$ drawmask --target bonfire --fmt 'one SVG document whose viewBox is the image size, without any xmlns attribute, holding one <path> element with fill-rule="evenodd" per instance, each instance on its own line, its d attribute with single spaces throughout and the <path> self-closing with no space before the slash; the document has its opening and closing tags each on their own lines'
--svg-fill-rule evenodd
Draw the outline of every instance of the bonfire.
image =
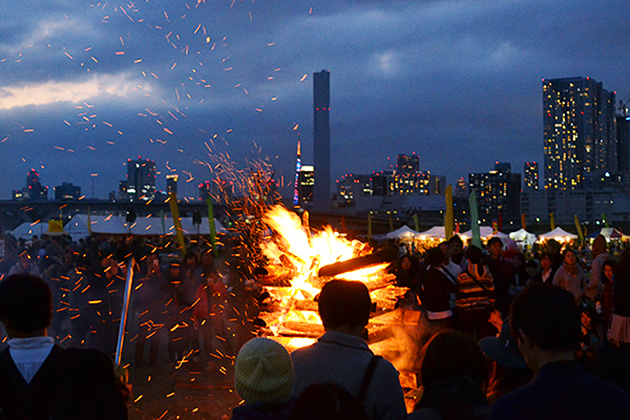
<svg viewBox="0 0 630 420">
<path fill-rule="evenodd" d="M 405 294 L 407 289 L 395 286 L 395 276 L 386 271 L 393 256 L 389 250 L 374 254 L 371 245 L 355 240 L 350 240 L 328 226 L 321 231 L 315 232 L 296 214 L 281 206 L 274 206 L 263 217 L 269 230 L 261 245 L 262 252 L 269 262 L 267 266 L 268 274 L 264 280 L 266 290 L 270 295 L 270 302 L 259 315 L 265 322 L 264 333 L 279 340 L 291 350 L 311 343 L 324 332 L 317 310 L 316 298 L 324 284 L 333 279 L 361 281 L 368 287 L 375 307 L 368 326 L 368 340 L 373 347 L 383 346 L 388 339 L 395 337 L 391 327 L 405 324 L 404 312 L 396 308 L 396 301 Z M 399 344 L 390 343 L 398 348 Z"/>
</svg>

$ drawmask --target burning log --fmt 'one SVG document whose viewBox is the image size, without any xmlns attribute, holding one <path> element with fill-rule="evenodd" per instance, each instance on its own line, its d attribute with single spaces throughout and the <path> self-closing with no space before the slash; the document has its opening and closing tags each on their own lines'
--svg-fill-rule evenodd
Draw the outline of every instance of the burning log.
<svg viewBox="0 0 630 420">
<path fill-rule="evenodd" d="M 340 274 L 357 270 L 376 264 L 395 261 L 398 257 L 398 251 L 392 248 L 388 248 L 383 250 L 367 255 L 350 259 L 348 260 L 337 262 L 321 267 L 318 272 L 318 276 L 322 277 L 326 276 L 333 277 Z"/>
</svg>

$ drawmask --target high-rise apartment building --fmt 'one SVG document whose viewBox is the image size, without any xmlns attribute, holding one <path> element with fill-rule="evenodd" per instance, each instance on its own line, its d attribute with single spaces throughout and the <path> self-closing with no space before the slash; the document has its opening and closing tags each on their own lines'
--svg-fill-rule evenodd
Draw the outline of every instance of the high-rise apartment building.
<svg viewBox="0 0 630 420">
<path fill-rule="evenodd" d="M 617 140 L 617 167 L 618 171 L 630 171 L 630 116 L 621 115 L 616 117 L 617 131 L 616 130 Z"/>
<path fill-rule="evenodd" d="M 148 159 L 144 160 L 139 157 L 137 160 L 128 159 L 127 166 L 127 183 L 126 188 L 127 198 L 131 201 L 148 201 L 154 199 L 156 195 L 156 167 L 155 162 Z"/>
<path fill-rule="evenodd" d="M 469 174 L 469 186 L 471 194 L 474 191 L 477 195 L 477 199 L 480 218 L 484 223 L 498 218 L 500 214 L 508 218 L 514 219 L 520 217 L 521 195 L 521 175 L 512 173 L 509 164 L 503 164 L 496 162 L 495 169 L 486 173 L 473 173 Z"/>
<path fill-rule="evenodd" d="M 461 178 L 456 181 L 455 189 L 454 194 L 455 197 L 464 198 L 468 199 L 468 185 L 466 181 L 462 176 Z"/>
<path fill-rule="evenodd" d="M 617 153 L 615 127 L 615 93 L 603 89 L 602 84 L 590 78 L 577 77 L 557 79 L 543 80 L 543 104 L 545 177 L 544 184 L 546 189 L 574 190 L 583 188 L 586 177 L 602 171 L 615 171 L 617 167 Z"/>
<path fill-rule="evenodd" d="M 523 181 L 524 189 L 531 190 L 539 190 L 539 168 L 537 162 L 526 162 L 524 165 L 524 171 L 523 169 L 524 177 Z"/>
<path fill-rule="evenodd" d="M 313 96 L 314 118 L 313 132 L 314 160 L 315 174 L 314 197 L 314 206 L 317 211 L 329 211 L 331 204 L 331 170 L 330 159 L 331 155 L 330 134 L 330 71 L 322 70 L 324 71 L 314 73 Z"/>
</svg>

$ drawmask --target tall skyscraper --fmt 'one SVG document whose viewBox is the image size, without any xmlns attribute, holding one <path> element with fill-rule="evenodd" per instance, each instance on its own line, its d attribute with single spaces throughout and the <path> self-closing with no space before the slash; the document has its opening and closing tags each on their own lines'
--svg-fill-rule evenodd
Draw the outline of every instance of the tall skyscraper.
<svg viewBox="0 0 630 420">
<path fill-rule="evenodd" d="M 139 156 L 137 160 L 128 159 L 127 166 L 127 183 L 126 188 L 127 196 L 130 201 L 148 201 L 154 199 L 156 194 L 156 167 L 155 162 L 148 159 L 144 160 L 143 161 Z"/>
<path fill-rule="evenodd" d="M 545 188 L 550 189 L 570 190 L 583 189 L 585 177 L 603 171 L 615 171 L 617 166 L 615 124 L 615 93 L 604 90 L 601 83 L 589 78 L 578 77 L 547 80 L 543 80 L 543 102 L 545 177 Z"/>
<path fill-rule="evenodd" d="M 524 188 L 528 190 L 539 190 L 539 168 L 537 162 L 526 162 L 524 165 Z"/>
<path fill-rule="evenodd" d="M 331 154 L 330 137 L 330 72 L 325 70 L 314 73 L 313 95 L 314 115 L 314 134 L 313 138 L 315 175 L 314 196 L 314 206 L 317 211 L 329 211 L 331 203 L 331 173 L 330 158 Z"/>
</svg>

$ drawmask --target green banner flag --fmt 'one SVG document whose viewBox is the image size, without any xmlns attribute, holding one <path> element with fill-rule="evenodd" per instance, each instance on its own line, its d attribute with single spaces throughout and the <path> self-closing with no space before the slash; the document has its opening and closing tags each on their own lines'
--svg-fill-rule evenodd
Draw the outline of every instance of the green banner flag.
<svg viewBox="0 0 630 420">
<path fill-rule="evenodd" d="M 604 224 L 605 229 L 606 228 L 609 228 L 609 225 L 606 218 L 605 214 L 602 213 L 602 220 Z"/>
<path fill-rule="evenodd" d="M 453 235 L 454 225 L 453 202 L 453 194 L 452 185 L 447 185 L 445 193 L 446 209 L 444 218 L 445 236 L 445 240 L 449 240 Z"/>
<path fill-rule="evenodd" d="M 210 241 L 214 258 L 218 258 L 218 250 L 216 244 L 216 228 L 214 220 L 214 213 L 213 209 L 212 200 L 209 195 L 206 200 L 207 204 L 208 218 L 210 238 Z"/>
<path fill-rule="evenodd" d="M 419 227 L 418 214 L 416 213 L 415 212 L 413 217 L 415 230 L 417 232 L 419 232 Z"/>
<path fill-rule="evenodd" d="M 469 203 L 471 218 L 472 244 L 482 249 L 482 244 L 481 240 L 478 216 L 478 209 L 477 205 L 476 192 L 475 190 L 471 190 L 469 197 Z"/>
<path fill-rule="evenodd" d="M 185 243 L 179 210 L 178 206 L 177 195 L 173 190 L 170 195 L 169 203 L 173 219 L 175 230 L 176 237 L 182 258 L 183 258 L 186 252 Z"/>
</svg>

